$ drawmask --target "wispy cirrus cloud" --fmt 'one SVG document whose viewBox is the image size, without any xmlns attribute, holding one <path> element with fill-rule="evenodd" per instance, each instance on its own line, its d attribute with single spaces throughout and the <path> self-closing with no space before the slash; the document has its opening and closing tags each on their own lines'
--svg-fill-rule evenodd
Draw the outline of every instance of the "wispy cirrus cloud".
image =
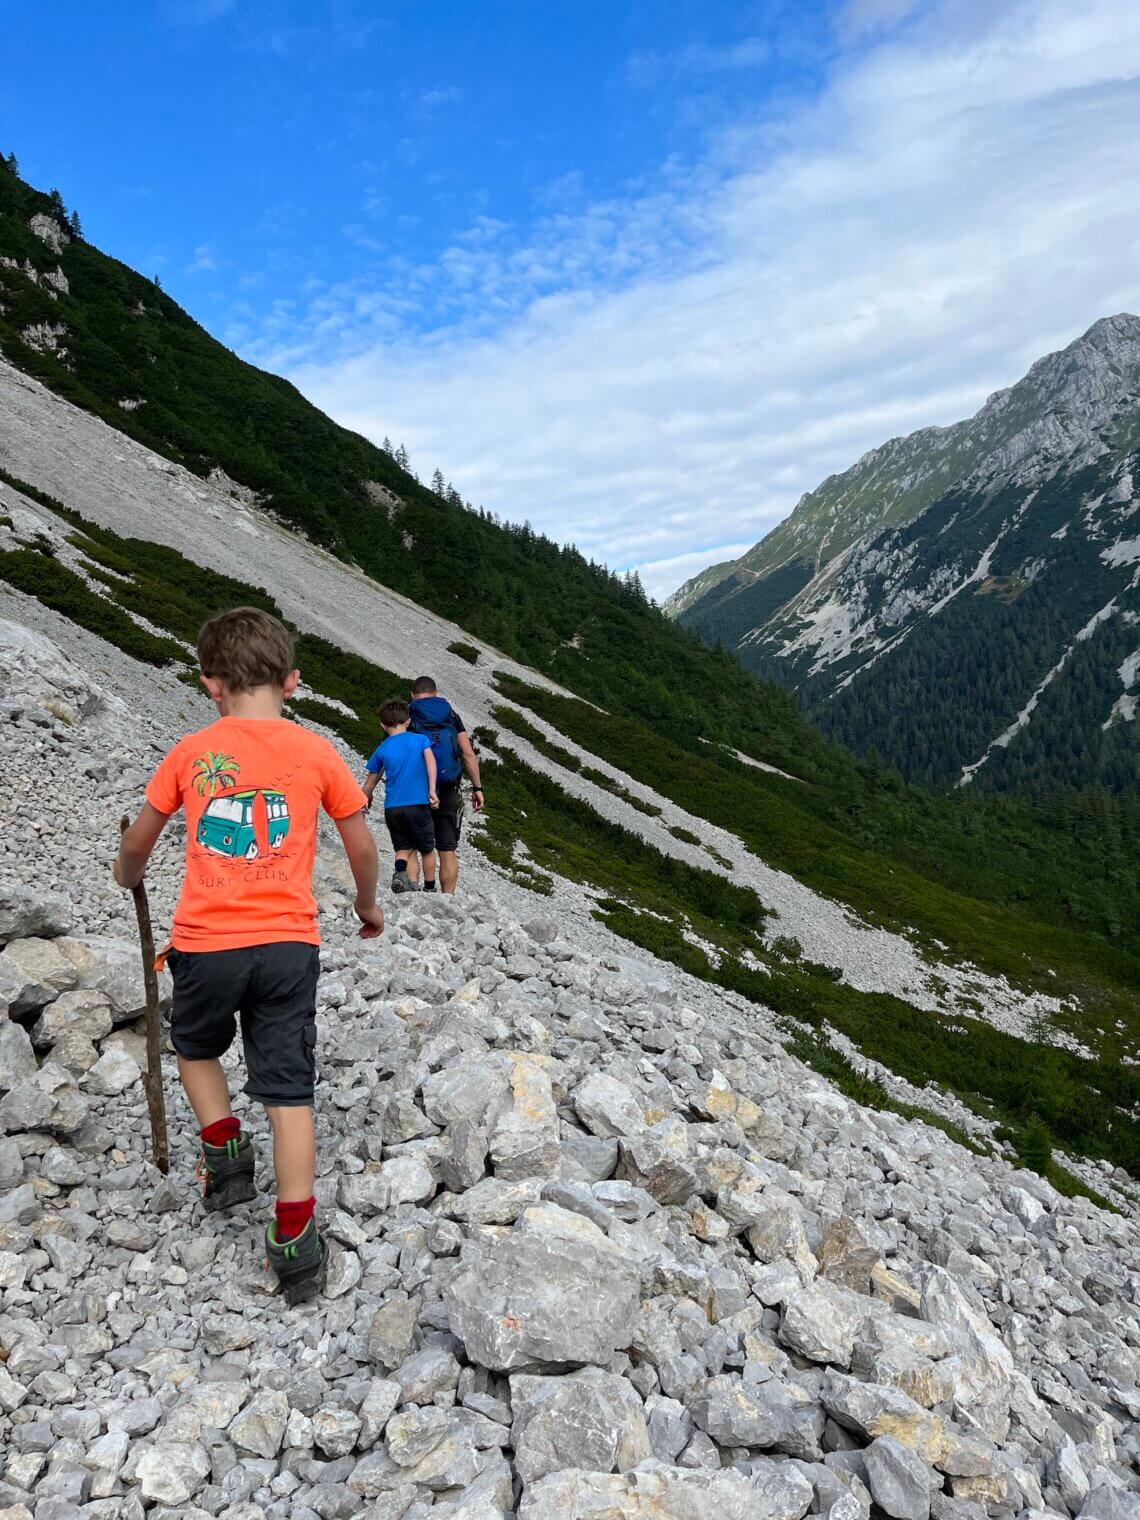
<svg viewBox="0 0 1140 1520">
<path fill-rule="evenodd" d="M 455 85 L 435 87 L 422 91 L 418 98 L 418 104 L 421 111 L 428 114 L 439 109 L 447 106 L 459 104 L 463 98 L 463 90 Z"/>
<path fill-rule="evenodd" d="M 195 247 L 192 260 L 186 267 L 186 272 L 192 274 L 213 272 L 219 269 L 219 261 L 215 248 L 209 243 L 202 243 Z"/>
<path fill-rule="evenodd" d="M 672 52 L 638 51 L 631 55 L 627 68 L 629 80 L 636 88 L 652 88 L 669 78 L 691 78 L 759 68 L 770 61 L 772 53 L 771 44 L 766 38 L 751 37 L 725 44 L 693 43 Z"/>
<path fill-rule="evenodd" d="M 537 526 L 620 568 L 639 565 L 655 593 L 760 536 L 808 489 L 889 436 L 970 413 L 991 389 L 1015 380 L 1038 354 L 1067 342 L 1101 314 L 1139 306 L 1140 209 L 1128 195 L 1140 122 L 1140 10 L 1125 0 L 1014 0 L 1000 8 L 951 0 L 913 12 L 857 0 L 850 16 L 878 29 L 834 61 L 822 92 L 779 120 L 742 117 L 698 162 L 665 164 L 653 179 L 625 197 L 547 204 L 526 226 L 487 216 L 427 264 L 381 256 L 367 279 L 323 288 L 298 309 L 281 307 L 245 346 L 260 362 L 283 368 L 318 404 L 370 436 L 403 438 L 423 473 L 439 464 L 466 497 Z"/>
</svg>

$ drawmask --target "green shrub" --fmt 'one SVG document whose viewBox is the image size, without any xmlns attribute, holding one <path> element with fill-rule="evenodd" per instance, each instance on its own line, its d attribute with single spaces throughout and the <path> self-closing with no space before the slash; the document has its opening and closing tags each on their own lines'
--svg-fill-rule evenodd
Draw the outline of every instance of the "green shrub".
<svg viewBox="0 0 1140 1520">
<path fill-rule="evenodd" d="M 457 640 L 447 645 L 448 651 L 460 657 L 472 665 L 477 664 L 479 657 L 479 652 L 476 647 L 468 643 Z"/>
<path fill-rule="evenodd" d="M 170 639 L 161 638 L 140 627 L 121 610 L 87 587 L 81 578 L 58 561 L 31 549 L 0 552 L 0 579 L 109 642 L 138 660 L 158 666 L 180 663 L 185 659 L 181 647 Z"/>
<path fill-rule="evenodd" d="M 701 842 L 698 836 L 683 826 L 670 826 L 668 831 L 673 837 L 690 846 L 699 847 Z"/>
</svg>

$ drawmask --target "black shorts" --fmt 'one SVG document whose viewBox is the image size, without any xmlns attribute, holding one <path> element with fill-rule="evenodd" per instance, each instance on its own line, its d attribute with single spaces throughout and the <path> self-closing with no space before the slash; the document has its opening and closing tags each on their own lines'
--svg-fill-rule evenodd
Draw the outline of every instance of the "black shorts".
<svg viewBox="0 0 1140 1520">
<path fill-rule="evenodd" d="M 460 781 L 438 784 L 439 807 L 432 814 L 435 848 L 442 852 L 453 852 L 457 849 L 460 836 L 462 811 Z"/>
<path fill-rule="evenodd" d="M 252 1098 L 269 1106 L 310 1106 L 313 1100 L 316 1071 L 316 990 L 319 971 L 319 947 L 300 942 L 282 942 L 220 951 L 189 952 L 170 950 L 167 961 L 173 981 L 171 1040 L 176 1053 L 189 1060 L 218 1058 L 230 1048 L 236 1033 L 235 1014 L 240 1016 L 247 1080 L 244 1091 Z"/>
<path fill-rule="evenodd" d="M 435 838 L 432 826 L 432 811 L 427 804 L 386 809 L 384 816 L 393 847 L 397 852 L 407 850 L 430 854 L 435 850 Z"/>
</svg>

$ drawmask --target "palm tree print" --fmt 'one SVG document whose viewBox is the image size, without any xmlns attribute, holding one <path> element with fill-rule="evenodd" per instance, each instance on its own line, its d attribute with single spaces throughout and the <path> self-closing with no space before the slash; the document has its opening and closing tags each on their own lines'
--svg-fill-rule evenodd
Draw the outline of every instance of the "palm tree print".
<svg viewBox="0 0 1140 1520">
<path fill-rule="evenodd" d="M 240 769 L 239 764 L 231 757 L 221 752 L 207 752 L 195 761 L 195 784 L 198 795 L 214 797 L 218 792 L 236 786 L 235 778 Z"/>
</svg>

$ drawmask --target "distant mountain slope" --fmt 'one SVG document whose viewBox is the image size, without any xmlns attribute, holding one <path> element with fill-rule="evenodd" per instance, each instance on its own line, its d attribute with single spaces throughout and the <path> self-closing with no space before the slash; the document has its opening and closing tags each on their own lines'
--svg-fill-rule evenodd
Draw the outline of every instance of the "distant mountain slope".
<svg viewBox="0 0 1140 1520">
<path fill-rule="evenodd" d="M 218 470 L 281 521 L 398 591 L 596 701 L 691 726 L 750 750 L 773 744 L 806 758 L 821 745 L 781 690 L 753 685 L 742 702 L 739 665 L 708 650 L 652 607 L 638 587 L 538 535 L 526 524 L 512 527 L 438 496 L 398 466 L 388 453 L 326 417 L 285 380 L 248 365 L 215 340 L 156 285 L 72 232 L 61 200 L 29 187 L 0 155 L 0 354 L 64 398 L 204 479 Z"/>
<path fill-rule="evenodd" d="M 716 567 L 682 587 L 668 605 L 682 623 L 736 651 L 747 666 L 797 689 L 810 716 L 857 752 L 875 750 L 912 780 L 1046 790 L 1068 786 L 1130 787 L 1140 781 L 1135 715 L 1140 692 L 1140 501 L 1134 484 L 1140 440 L 1140 318 L 1122 315 L 1100 321 L 1067 349 L 1038 361 L 1018 385 L 994 395 L 972 420 L 891 441 L 802 499 L 792 516 L 733 565 Z"/>
</svg>

